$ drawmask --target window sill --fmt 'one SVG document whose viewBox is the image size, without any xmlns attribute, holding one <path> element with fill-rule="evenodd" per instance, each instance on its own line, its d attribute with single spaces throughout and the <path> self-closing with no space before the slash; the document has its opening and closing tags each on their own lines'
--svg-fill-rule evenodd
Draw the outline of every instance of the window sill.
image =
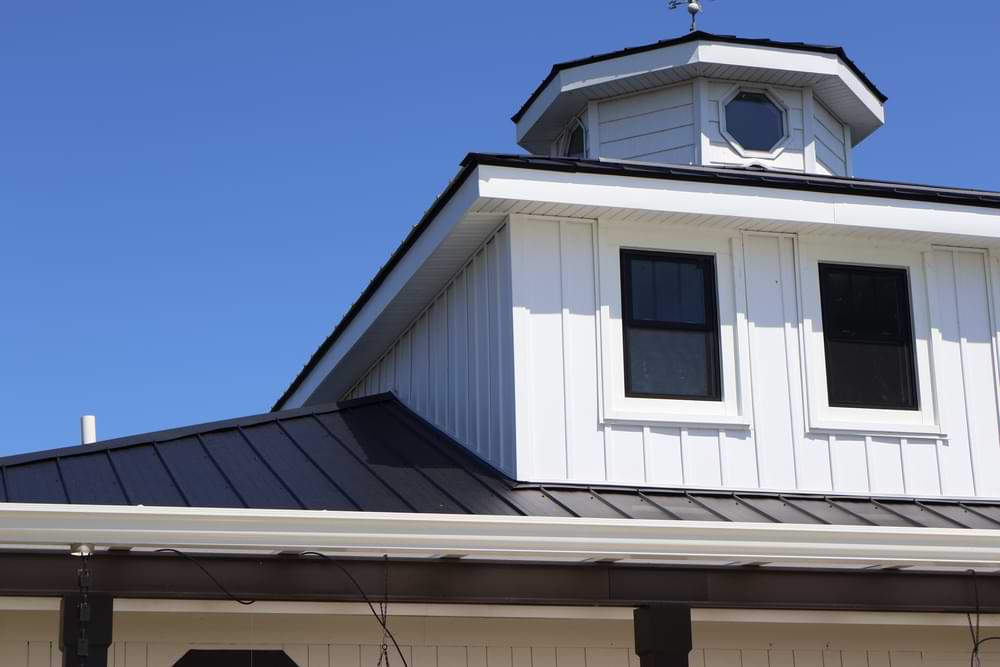
<svg viewBox="0 0 1000 667">
<path fill-rule="evenodd" d="M 605 415 L 602 423 L 607 425 L 652 426 L 659 426 L 683 428 L 734 430 L 751 430 L 752 422 L 747 417 L 736 415 L 732 416 L 724 415 L 672 414 L 617 411 Z"/>
<path fill-rule="evenodd" d="M 809 425 L 806 434 L 832 435 L 869 436 L 882 437 L 923 438 L 939 440 L 947 439 L 948 435 L 937 425 L 927 424 L 870 423 L 823 421 Z"/>
</svg>

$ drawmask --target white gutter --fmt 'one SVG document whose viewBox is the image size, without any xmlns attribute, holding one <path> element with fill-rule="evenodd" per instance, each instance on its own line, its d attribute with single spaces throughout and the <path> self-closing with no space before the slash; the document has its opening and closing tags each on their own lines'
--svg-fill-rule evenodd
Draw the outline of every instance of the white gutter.
<svg viewBox="0 0 1000 667">
<path fill-rule="evenodd" d="M 458 555 L 502 559 L 608 559 L 679 560 L 687 559 L 784 563 L 974 567 L 1000 567 L 1000 530 L 835 526 L 679 521 L 662 521 L 349 512 L 19 504 L 0 506 L 0 546 L 57 548 L 79 542 L 108 547 L 199 549 L 224 552 L 313 550 L 357 555 L 385 553 L 398 556 Z"/>
</svg>

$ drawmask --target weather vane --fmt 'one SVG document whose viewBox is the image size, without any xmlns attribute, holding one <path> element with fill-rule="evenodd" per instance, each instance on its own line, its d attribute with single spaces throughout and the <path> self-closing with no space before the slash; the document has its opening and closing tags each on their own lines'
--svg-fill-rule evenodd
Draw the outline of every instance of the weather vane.
<svg viewBox="0 0 1000 667">
<path fill-rule="evenodd" d="M 691 22 L 690 31 L 693 32 L 697 30 L 697 15 L 703 11 L 702 3 L 697 0 L 671 0 L 669 2 L 669 9 L 674 10 L 686 4 L 687 10 L 691 17 Z"/>
</svg>

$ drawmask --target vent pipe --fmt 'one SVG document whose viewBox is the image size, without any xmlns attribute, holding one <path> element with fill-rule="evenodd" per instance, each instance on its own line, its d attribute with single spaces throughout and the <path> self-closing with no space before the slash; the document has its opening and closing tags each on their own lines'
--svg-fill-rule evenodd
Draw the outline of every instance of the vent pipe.
<svg viewBox="0 0 1000 667">
<path fill-rule="evenodd" d="M 93 415 L 85 415 L 80 417 L 81 433 L 81 444 L 86 445 L 95 443 L 97 441 L 96 430 L 96 417 Z"/>
</svg>

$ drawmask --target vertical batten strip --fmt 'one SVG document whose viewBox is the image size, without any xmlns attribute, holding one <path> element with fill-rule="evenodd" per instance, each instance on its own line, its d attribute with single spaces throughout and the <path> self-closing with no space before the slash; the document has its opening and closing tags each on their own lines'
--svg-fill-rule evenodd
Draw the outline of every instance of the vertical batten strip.
<svg viewBox="0 0 1000 667">
<path fill-rule="evenodd" d="M 807 173 L 817 173 L 816 145 L 816 125 L 814 101 L 814 92 L 812 88 L 803 88 L 802 93 L 803 131 L 804 139 L 804 168 Z"/>
<path fill-rule="evenodd" d="M 563 388 L 563 401 L 562 418 L 564 423 L 562 447 L 565 459 L 566 478 L 572 478 L 576 465 L 571 434 L 573 430 L 570 417 L 571 406 L 575 405 L 575 393 L 572 388 L 573 380 L 571 368 L 572 360 L 569 355 L 570 343 L 567 322 L 568 317 L 566 287 L 567 283 L 565 249 L 565 221 L 560 220 L 556 223 L 558 227 L 558 266 L 560 302 L 559 306 L 561 333 L 562 378 Z"/>
</svg>

